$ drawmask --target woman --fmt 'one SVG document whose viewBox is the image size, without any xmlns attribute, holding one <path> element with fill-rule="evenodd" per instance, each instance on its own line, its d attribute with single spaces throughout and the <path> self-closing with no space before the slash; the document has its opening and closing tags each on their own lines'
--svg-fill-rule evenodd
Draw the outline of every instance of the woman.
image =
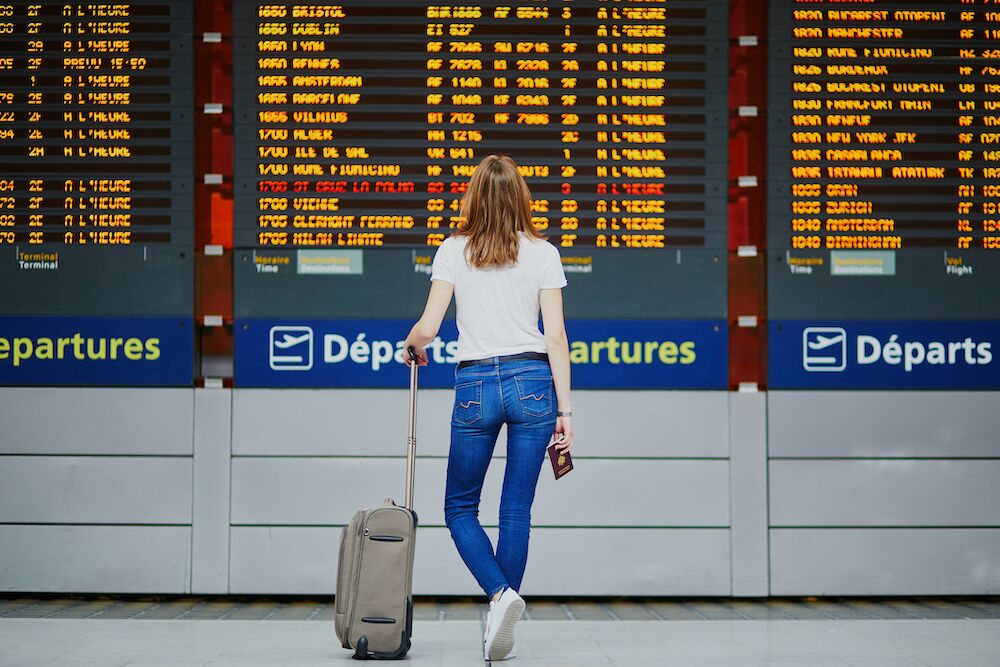
<svg viewBox="0 0 1000 667">
<path fill-rule="evenodd" d="M 518 594 L 527 559 L 531 507 L 540 470 L 554 432 L 558 450 L 569 451 L 573 438 L 570 395 L 570 362 L 563 318 L 561 289 L 566 283 L 558 252 L 532 225 L 529 189 L 509 156 L 487 156 L 476 169 L 462 201 L 463 225 L 437 249 L 432 268 L 431 287 L 425 309 L 403 345 L 415 347 L 420 365 L 428 362 L 423 348 L 435 338 L 454 292 L 459 332 L 458 362 L 445 495 L 445 520 L 461 557 L 490 600 L 484 644 L 485 658 L 499 660 L 514 657 L 514 627 L 526 605 Z M 507 424 L 507 457 L 499 515 L 499 538 L 495 552 L 477 517 L 482 486 L 501 425 Z M 538 328 L 539 308 L 543 319 L 544 336 Z"/>
</svg>

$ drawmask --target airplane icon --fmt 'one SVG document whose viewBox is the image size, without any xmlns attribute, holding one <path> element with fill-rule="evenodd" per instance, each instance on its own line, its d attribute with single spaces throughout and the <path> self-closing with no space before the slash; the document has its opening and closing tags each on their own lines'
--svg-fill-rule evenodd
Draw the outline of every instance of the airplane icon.
<svg viewBox="0 0 1000 667">
<path fill-rule="evenodd" d="M 311 327 L 305 326 L 275 326 L 270 329 L 270 339 L 269 362 L 270 368 L 277 371 L 292 370 L 308 370 L 312 368 L 313 362 L 313 331 Z"/>
<path fill-rule="evenodd" d="M 816 372 L 843 371 L 846 367 L 846 330 L 839 327 L 808 327 L 803 330 L 803 367 L 805 371 Z"/>
</svg>

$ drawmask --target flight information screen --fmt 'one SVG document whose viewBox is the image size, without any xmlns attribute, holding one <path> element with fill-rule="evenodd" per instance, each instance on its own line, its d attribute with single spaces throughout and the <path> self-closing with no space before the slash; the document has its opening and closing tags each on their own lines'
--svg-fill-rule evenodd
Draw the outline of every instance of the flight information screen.
<svg viewBox="0 0 1000 667">
<path fill-rule="evenodd" d="M 132 2 L 0 2 L 0 245 L 4 249 L 0 261 L 0 382 L 190 384 L 193 220 L 191 4 L 137 0 Z"/>
<path fill-rule="evenodd" d="M 865 2 L 771 2 L 769 117 L 770 143 L 769 233 L 772 261 L 770 315 L 822 315 L 912 317 L 1000 316 L 1000 299 L 986 299 L 1000 275 L 1000 8 L 958 0 L 927 3 L 883 1 Z"/>
<path fill-rule="evenodd" d="M 724 245 L 725 111 L 725 3 L 673 2 L 438 5 L 412 2 L 319 4 L 285 3 L 236 3 L 234 60 L 237 113 L 237 246 L 245 250 L 253 292 L 240 291 L 240 308 L 254 309 L 253 301 L 288 274 L 365 275 L 361 280 L 334 278 L 326 283 L 347 285 L 347 297 L 316 312 L 361 314 L 376 306 L 356 292 L 356 282 L 410 291 L 403 276 L 427 277 L 427 259 L 458 222 L 459 202 L 474 167 L 487 154 L 502 152 L 515 157 L 532 190 L 535 222 L 565 253 L 568 269 L 609 284 L 625 265 L 676 273 L 672 266 L 690 261 L 693 271 L 721 275 L 722 263 L 713 258 Z M 270 307 L 310 296 L 284 293 Z M 323 249 L 364 249 L 356 254 L 314 252 Z M 621 293 L 635 295 L 636 284 Z"/>
<path fill-rule="evenodd" d="M 793 366 L 798 382 L 866 386 L 980 386 L 997 372 L 991 367 L 995 325 L 983 322 L 1000 318 L 996 288 L 1000 275 L 1000 5 L 966 0 L 837 2 L 774 1 L 770 3 L 768 117 L 769 125 L 768 222 L 770 262 L 768 310 L 772 323 L 771 370 L 778 385 L 790 380 L 783 369 Z M 804 332 L 802 326 L 819 321 L 830 331 Z M 905 342 L 920 329 L 924 338 L 908 349 Z M 881 324 L 837 324 L 841 320 L 862 320 Z M 853 333 L 861 327 L 874 327 L 869 333 Z M 874 368 L 890 373 L 880 380 Z"/>
<path fill-rule="evenodd" d="M 237 318 L 410 318 L 420 314 L 435 249 L 459 225 L 460 199 L 476 164 L 491 153 L 506 153 L 516 160 L 532 191 L 534 223 L 560 249 L 570 284 L 566 297 L 568 317 L 600 319 L 725 318 L 727 3 L 692 0 L 617 2 L 418 3 L 392 0 L 378 3 L 234 2 L 235 196 L 235 306 Z"/>
</svg>

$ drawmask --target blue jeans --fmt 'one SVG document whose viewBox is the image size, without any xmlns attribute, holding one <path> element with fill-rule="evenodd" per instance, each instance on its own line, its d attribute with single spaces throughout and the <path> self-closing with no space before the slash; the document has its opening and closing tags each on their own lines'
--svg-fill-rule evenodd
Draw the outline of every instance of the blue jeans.
<svg viewBox="0 0 1000 667">
<path fill-rule="evenodd" d="M 556 421 L 556 404 L 551 371 L 547 362 L 534 360 L 500 361 L 492 364 L 474 365 L 456 371 L 456 391 L 451 426 L 451 437 L 444 504 L 445 520 L 461 557 L 485 593 L 490 597 L 504 588 L 519 590 L 526 565 L 530 524 L 530 511 L 539 474 Z M 495 555 L 490 541 L 478 520 L 481 490 L 500 428 L 505 422 L 507 426 L 507 456 L 499 515 L 499 535 Z"/>
</svg>

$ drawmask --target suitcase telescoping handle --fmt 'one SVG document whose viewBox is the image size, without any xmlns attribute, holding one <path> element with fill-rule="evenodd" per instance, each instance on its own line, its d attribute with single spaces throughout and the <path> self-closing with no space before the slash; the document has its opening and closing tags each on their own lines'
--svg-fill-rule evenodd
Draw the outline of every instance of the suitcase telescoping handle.
<svg viewBox="0 0 1000 667">
<path fill-rule="evenodd" d="M 410 346 L 407 350 L 410 361 L 409 414 L 407 449 L 405 506 L 413 511 L 414 476 L 416 445 L 416 409 L 418 358 L 414 347 Z"/>
</svg>

